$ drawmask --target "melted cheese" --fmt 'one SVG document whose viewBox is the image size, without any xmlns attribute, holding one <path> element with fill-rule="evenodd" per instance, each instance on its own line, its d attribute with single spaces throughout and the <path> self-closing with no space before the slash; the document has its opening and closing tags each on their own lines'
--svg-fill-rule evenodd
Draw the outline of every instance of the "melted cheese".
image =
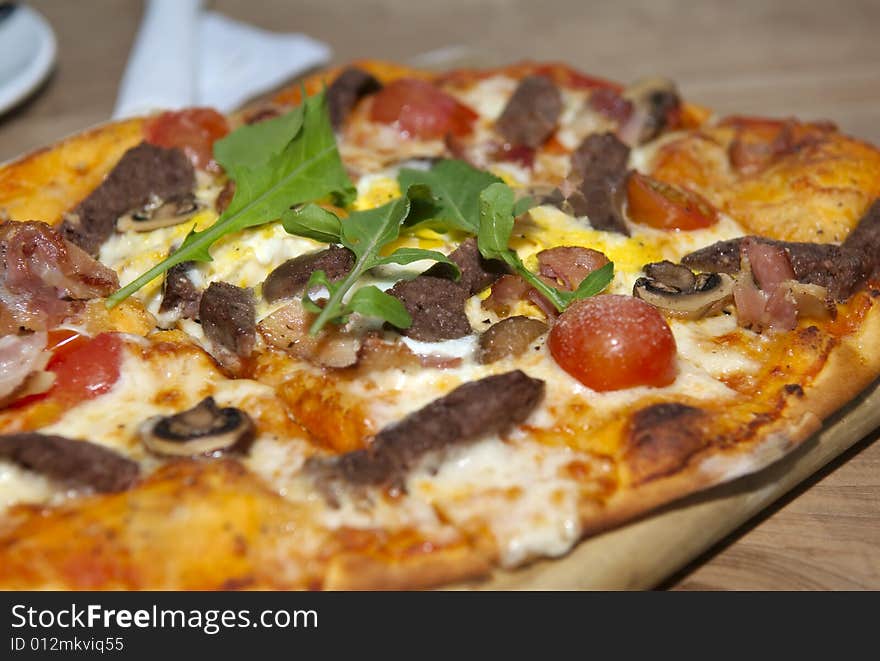
<svg viewBox="0 0 880 661">
<path fill-rule="evenodd" d="M 5 508 L 18 503 L 42 503 L 49 502 L 59 491 L 58 487 L 50 480 L 38 474 L 20 467 L 8 461 L 0 460 L 0 508 Z"/>
<path fill-rule="evenodd" d="M 510 568 L 540 555 L 558 556 L 568 551 L 580 537 L 581 529 L 578 501 L 579 486 L 573 479 L 561 477 L 563 467 L 578 456 L 562 447 L 553 449 L 526 442 L 512 443 L 494 439 L 486 439 L 466 448 L 457 449 L 438 467 L 430 466 L 411 475 L 407 483 L 409 492 L 441 509 L 450 520 L 465 529 L 477 530 L 486 522 L 498 546 L 502 565 Z"/>
</svg>

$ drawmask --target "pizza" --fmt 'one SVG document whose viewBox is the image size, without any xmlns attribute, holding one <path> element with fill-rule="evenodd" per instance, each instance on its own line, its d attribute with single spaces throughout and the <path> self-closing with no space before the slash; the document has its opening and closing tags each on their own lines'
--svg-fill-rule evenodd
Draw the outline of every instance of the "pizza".
<svg viewBox="0 0 880 661">
<path fill-rule="evenodd" d="M 793 450 L 880 374 L 880 151 L 827 123 L 745 116 L 722 117 L 682 99 L 673 82 L 654 78 L 623 86 L 555 63 L 523 63 L 494 69 L 427 72 L 375 60 L 324 71 L 227 117 L 207 107 L 170 111 L 93 128 L 0 167 L 0 586 L 9 589 L 393 589 L 441 586 L 564 555 L 586 537 L 641 516 L 689 494 L 761 469 Z"/>
</svg>

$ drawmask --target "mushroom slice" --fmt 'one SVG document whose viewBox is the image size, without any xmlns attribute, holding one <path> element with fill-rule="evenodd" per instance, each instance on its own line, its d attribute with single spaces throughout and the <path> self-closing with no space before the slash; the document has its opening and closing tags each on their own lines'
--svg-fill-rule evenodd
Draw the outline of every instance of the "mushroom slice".
<svg viewBox="0 0 880 661">
<path fill-rule="evenodd" d="M 246 445 L 253 437 L 255 428 L 252 419 L 243 411 L 235 407 L 218 408 L 212 396 L 208 397 L 192 408 L 171 416 L 154 416 L 144 422 L 139 430 L 144 445 L 153 453 L 165 456 L 187 456 L 210 455 L 229 450 L 238 445 Z"/>
<path fill-rule="evenodd" d="M 693 291 L 696 285 L 696 275 L 688 267 L 665 260 L 660 262 L 650 263 L 644 266 L 643 270 L 650 279 L 655 280 L 663 284 L 677 289 L 681 291 Z"/>
<path fill-rule="evenodd" d="M 153 195 L 147 204 L 120 217 L 116 227 L 120 231 L 129 231 L 144 232 L 179 224 L 189 219 L 202 209 L 202 205 L 198 203 L 193 195 L 188 195 L 175 200 L 164 201 Z"/>
<path fill-rule="evenodd" d="M 522 316 L 513 316 L 502 320 L 490 327 L 480 336 L 478 358 L 480 363 L 487 364 L 495 362 L 509 356 L 517 356 L 525 352 L 536 339 L 548 331 L 548 325 L 542 321 Z"/>
<path fill-rule="evenodd" d="M 837 310 L 825 287 L 814 284 L 791 281 L 787 285 L 796 305 L 798 316 L 807 318 L 822 319 L 835 318 Z"/>
<path fill-rule="evenodd" d="M 623 92 L 623 97 L 633 103 L 634 110 L 627 121 L 621 127 L 619 133 L 622 140 L 631 145 L 643 144 L 658 136 L 666 128 L 668 113 L 679 106 L 681 102 L 676 86 L 671 80 L 660 77 L 648 77 L 635 82 Z"/>
<path fill-rule="evenodd" d="M 634 284 L 633 295 L 677 317 L 689 319 L 696 319 L 717 314 L 733 300 L 734 279 L 727 274 L 717 273 L 701 273 L 695 277 L 694 287 L 690 289 L 680 289 L 648 277 L 639 278 Z"/>
</svg>

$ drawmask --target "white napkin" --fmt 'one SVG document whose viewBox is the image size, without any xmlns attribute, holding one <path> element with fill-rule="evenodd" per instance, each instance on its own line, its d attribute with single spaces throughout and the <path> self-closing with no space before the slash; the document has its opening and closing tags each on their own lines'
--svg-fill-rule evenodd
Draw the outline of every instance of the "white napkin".
<svg viewBox="0 0 880 661">
<path fill-rule="evenodd" d="M 159 109 L 177 109 L 189 106 L 211 106 L 225 113 L 233 110 L 252 97 L 269 90 L 292 77 L 329 60 L 331 51 L 328 45 L 302 34 L 282 34 L 267 31 L 232 20 L 218 13 L 201 10 L 201 0 L 148 0 L 140 29 L 134 43 L 127 67 L 121 83 L 113 116 L 117 118 L 147 113 Z"/>
</svg>

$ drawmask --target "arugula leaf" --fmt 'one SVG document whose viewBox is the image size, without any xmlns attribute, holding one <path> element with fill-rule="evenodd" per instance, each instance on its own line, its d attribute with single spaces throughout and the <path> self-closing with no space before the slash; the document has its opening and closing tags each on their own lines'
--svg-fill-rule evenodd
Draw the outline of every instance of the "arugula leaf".
<svg viewBox="0 0 880 661">
<path fill-rule="evenodd" d="M 402 301 L 372 285 L 359 288 L 351 297 L 346 306 L 350 310 L 366 316 L 371 316 L 381 318 L 399 328 L 408 328 L 413 322 Z"/>
<path fill-rule="evenodd" d="M 457 265 L 446 257 L 443 253 L 436 251 L 417 248 L 406 247 L 399 248 L 386 257 L 379 258 L 376 263 L 378 264 L 389 264 L 393 263 L 397 264 L 404 265 L 417 261 L 429 259 L 450 265 L 454 271 L 456 281 L 460 276 L 460 271 Z"/>
<path fill-rule="evenodd" d="M 326 107 L 324 92 L 306 99 L 302 112 L 302 123 L 295 135 L 283 146 L 264 144 L 247 147 L 246 140 L 237 137 L 238 132 L 255 127 L 242 127 L 226 138 L 225 147 L 221 147 L 221 155 L 236 183 L 235 195 L 227 209 L 212 226 L 201 232 L 191 231 L 182 244 L 173 254 L 107 298 L 107 307 L 113 307 L 176 264 L 186 261 L 211 261 L 210 248 L 216 241 L 229 234 L 277 220 L 291 206 L 336 194 L 345 204 L 354 198 L 355 190 L 340 159 Z M 282 140 L 295 124 L 293 117 L 288 119 L 257 135 L 265 139 Z M 244 164 L 232 159 L 243 158 Z"/>
<path fill-rule="evenodd" d="M 325 243 L 341 243 L 341 224 L 339 218 L 331 212 L 315 204 L 311 203 L 302 207 L 283 213 L 281 219 L 282 226 L 288 233 L 308 238 Z"/>
<path fill-rule="evenodd" d="M 479 197 L 479 206 L 480 220 L 477 235 L 479 249 L 485 258 L 506 260 L 506 255 L 510 252 L 508 245 L 514 224 L 514 193 L 508 186 L 502 183 L 494 183 L 483 190 Z"/>
<path fill-rule="evenodd" d="M 303 124 L 305 107 L 301 105 L 290 112 L 275 118 L 244 126 L 215 142 L 213 150 L 215 159 L 224 169 L 231 178 L 236 179 L 241 168 L 256 168 L 281 152 L 288 143 L 296 136 Z"/>
<path fill-rule="evenodd" d="M 372 286 L 359 288 L 346 302 L 345 297 L 367 271 L 381 265 L 394 263 L 405 264 L 424 259 L 428 259 L 448 264 L 459 274 L 457 265 L 440 252 L 413 248 L 400 248 L 387 256 L 380 256 L 381 249 L 398 239 L 401 227 L 411 210 L 412 198 L 421 199 L 423 192 L 420 186 L 414 186 L 399 198 L 377 208 L 354 212 L 341 222 L 337 217 L 335 223 L 327 217 L 334 215 L 313 205 L 285 212 L 282 217 L 282 225 L 291 233 L 331 243 L 340 243 L 355 254 L 355 266 L 341 282 L 331 283 L 320 270 L 312 274 L 303 299 L 304 305 L 318 315 L 310 328 L 310 333 L 315 336 L 329 321 L 344 322 L 352 311 L 379 317 L 401 328 L 407 327 L 413 322 L 400 301 Z M 319 308 L 308 297 L 308 290 L 317 285 L 327 287 L 329 298 L 323 308 Z"/>
<path fill-rule="evenodd" d="M 401 169 L 398 175 L 398 180 L 402 191 L 419 184 L 429 187 L 432 198 L 428 204 L 420 203 L 415 205 L 411 217 L 407 219 L 407 225 L 413 225 L 434 221 L 441 223 L 446 228 L 450 227 L 477 235 L 480 223 L 480 193 L 491 184 L 501 182 L 500 178 L 488 172 L 475 169 L 463 161 L 446 159 L 438 162 L 429 170 Z"/>
<path fill-rule="evenodd" d="M 574 292 L 557 289 L 547 284 L 526 268 L 516 252 L 508 247 L 514 224 L 515 213 L 514 192 L 504 183 L 493 183 L 480 193 L 480 223 L 477 235 L 478 248 L 483 256 L 488 259 L 500 259 L 506 263 L 525 280 L 549 300 L 559 312 L 563 312 L 573 301 L 595 295 L 605 289 L 613 277 L 613 263 L 609 263 L 586 276 Z"/>
<path fill-rule="evenodd" d="M 575 300 L 591 297 L 597 295 L 606 288 L 613 278 L 614 264 L 609 262 L 598 269 L 592 272 L 584 278 L 574 292 L 562 292 L 567 298 L 570 297 L 569 304 Z"/>
<path fill-rule="evenodd" d="M 526 196 L 516 201 L 513 210 L 514 217 L 518 217 L 537 205 L 536 200 L 530 196 Z"/>
</svg>

